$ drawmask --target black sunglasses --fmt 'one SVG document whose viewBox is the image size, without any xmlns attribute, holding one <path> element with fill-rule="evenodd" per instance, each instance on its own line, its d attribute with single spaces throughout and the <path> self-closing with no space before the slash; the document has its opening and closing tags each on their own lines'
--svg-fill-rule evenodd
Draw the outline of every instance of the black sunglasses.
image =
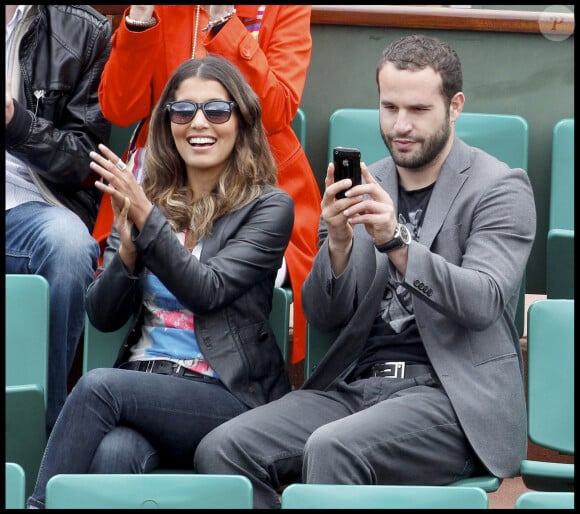
<svg viewBox="0 0 580 514">
<path fill-rule="evenodd" d="M 178 101 L 172 102 L 166 105 L 166 109 L 169 114 L 170 121 L 177 124 L 186 124 L 191 122 L 194 118 L 197 112 L 198 108 L 201 108 L 207 120 L 212 123 L 217 124 L 221 124 L 225 123 L 230 119 L 233 108 L 236 107 L 236 103 L 232 101 L 213 100 L 203 103 L 198 103 L 187 101 Z"/>
</svg>

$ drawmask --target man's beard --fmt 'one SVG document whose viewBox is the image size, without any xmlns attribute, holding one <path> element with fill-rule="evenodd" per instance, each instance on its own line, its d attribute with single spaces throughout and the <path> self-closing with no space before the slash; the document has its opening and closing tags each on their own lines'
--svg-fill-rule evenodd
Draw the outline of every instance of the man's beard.
<svg viewBox="0 0 580 514">
<path fill-rule="evenodd" d="M 381 136 L 385 144 L 389 150 L 396 165 L 404 168 L 415 169 L 422 168 L 430 163 L 438 156 L 445 146 L 450 136 L 451 131 L 448 118 L 445 123 L 441 126 L 440 130 L 427 139 L 422 139 L 414 140 L 423 145 L 419 153 L 412 152 L 410 153 L 393 152 L 389 139 L 385 133 L 381 130 Z"/>
</svg>

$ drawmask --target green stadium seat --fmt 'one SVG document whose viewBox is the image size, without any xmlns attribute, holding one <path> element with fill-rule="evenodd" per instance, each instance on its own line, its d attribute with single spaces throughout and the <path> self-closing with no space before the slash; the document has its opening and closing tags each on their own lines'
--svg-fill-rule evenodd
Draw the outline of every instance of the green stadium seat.
<svg viewBox="0 0 580 514">
<path fill-rule="evenodd" d="M 6 274 L 5 307 L 6 332 L 5 345 L 5 461 L 19 464 L 24 470 L 26 481 L 25 492 L 27 496 L 32 492 L 46 443 L 46 407 L 49 337 L 49 285 L 47 280 L 40 275 L 26 274 Z"/>
<path fill-rule="evenodd" d="M 574 300 L 560 299 L 541 299 L 531 304 L 528 310 L 527 351 L 527 379 L 528 431 L 529 439 L 538 446 L 559 452 L 564 455 L 574 455 Z M 530 489 L 543 491 L 566 492 L 574 490 L 574 464 L 529 460 L 522 460 L 520 470 L 524 484 Z"/>
<path fill-rule="evenodd" d="M 83 366 L 82 370 L 83 374 L 87 373 L 90 369 L 113 367 L 119 353 L 123 341 L 131 329 L 135 319 L 132 317 L 119 329 L 112 332 L 102 332 L 94 327 L 87 314 L 85 316 L 85 324 L 83 350 Z"/>
<path fill-rule="evenodd" d="M 46 495 L 46 509 L 208 509 L 253 509 L 252 485 L 248 478 L 239 475 L 165 474 L 63 474 L 54 476 L 47 482 Z"/>
<path fill-rule="evenodd" d="M 18 464 L 11 462 L 6 462 L 5 475 L 5 509 L 25 509 L 25 473 L 23 468 Z"/>
<path fill-rule="evenodd" d="M 45 392 L 47 388 L 49 325 L 49 285 L 47 280 L 40 275 L 28 274 L 6 274 L 5 306 L 6 324 L 6 344 L 5 367 L 6 373 L 5 380 L 7 386 L 39 384 Z"/>
<path fill-rule="evenodd" d="M 570 492 L 556 492 L 534 491 L 529 491 L 521 494 L 516 500 L 515 505 L 515 509 L 540 509 L 544 510 L 561 509 L 574 509 L 574 493 Z"/>
<path fill-rule="evenodd" d="M 294 119 L 292 123 L 292 127 L 302 146 L 305 150 L 306 142 L 306 119 L 304 111 L 300 108 L 299 108 Z"/>
<path fill-rule="evenodd" d="M 479 488 L 473 487 L 460 487 L 456 488 L 441 486 L 397 485 L 348 485 L 326 484 L 291 484 L 283 490 L 281 499 L 282 509 L 354 509 L 430 509 L 489 509 L 489 502 L 486 492 Z"/>
<path fill-rule="evenodd" d="M 550 199 L 549 212 L 549 224 L 547 238 L 546 280 L 547 298 L 574 299 L 574 293 L 574 157 L 574 118 L 567 118 L 559 121 L 555 126 L 553 132 Z"/>
</svg>

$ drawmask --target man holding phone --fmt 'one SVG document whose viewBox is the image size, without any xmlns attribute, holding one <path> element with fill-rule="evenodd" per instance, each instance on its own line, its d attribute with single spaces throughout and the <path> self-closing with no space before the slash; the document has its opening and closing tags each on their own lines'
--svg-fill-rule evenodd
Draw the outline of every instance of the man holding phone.
<svg viewBox="0 0 580 514">
<path fill-rule="evenodd" d="M 395 41 L 385 49 L 377 67 L 381 135 L 391 155 L 367 167 L 361 163 L 363 184 L 354 186 L 350 178 L 337 179 L 334 163 L 328 167 L 322 204 L 319 251 L 302 291 L 307 320 L 322 331 L 339 331 L 336 340 L 304 386 L 267 405 L 252 410 L 220 426 L 203 440 L 194 457 L 198 473 L 232 473 L 248 475 L 253 485 L 255 508 L 279 508 L 278 487 L 294 482 L 336 484 L 406 484 L 443 485 L 488 472 L 502 478 L 516 476 L 527 451 L 526 414 L 521 350 L 514 320 L 519 288 L 535 236 L 536 218 L 532 188 L 524 169 L 513 169 L 482 151 L 467 145 L 455 136 L 455 123 L 464 107 L 461 64 L 455 51 L 437 38 L 414 34 Z M 335 196 L 345 190 L 345 198 Z"/>
</svg>

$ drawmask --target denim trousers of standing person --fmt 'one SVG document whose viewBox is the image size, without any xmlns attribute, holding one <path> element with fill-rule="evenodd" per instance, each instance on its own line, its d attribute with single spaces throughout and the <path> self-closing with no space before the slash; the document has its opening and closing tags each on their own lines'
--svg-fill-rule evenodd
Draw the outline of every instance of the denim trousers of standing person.
<svg viewBox="0 0 580 514">
<path fill-rule="evenodd" d="M 46 484 L 53 475 L 65 473 L 142 473 L 150 471 L 160 462 L 169 467 L 193 469 L 193 454 L 200 440 L 210 431 L 224 422 L 246 411 L 248 407 L 239 400 L 221 383 L 117 368 L 95 368 L 81 377 L 71 392 L 49 438 L 32 496 L 28 499 L 27 506 L 33 508 L 44 508 Z M 109 467 L 102 455 L 112 456 Z M 96 456 L 100 459 L 98 465 L 93 462 Z"/>
<path fill-rule="evenodd" d="M 406 484 L 445 485 L 481 472 L 481 465 L 464 434 L 448 398 L 437 379 L 427 374 L 412 378 L 396 379 L 381 377 L 361 379 L 348 383 L 341 381 L 325 391 L 304 389 L 292 391 L 279 399 L 246 412 L 210 432 L 200 443 L 195 453 L 194 466 L 199 474 L 239 474 L 249 477 L 253 487 L 254 509 L 281 508 L 277 492 L 281 486 L 297 482 L 327 484 Z"/>
<path fill-rule="evenodd" d="M 93 281 L 100 251 L 99 246 L 81 219 L 69 209 L 40 202 L 27 202 L 5 212 L 5 274 L 36 274 L 45 277 L 49 283 L 50 297 L 50 307 L 47 402 L 47 432 L 51 430 L 67 396 L 68 375 L 72 367 L 85 322 L 85 296 L 88 285 Z"/>
</svg>

